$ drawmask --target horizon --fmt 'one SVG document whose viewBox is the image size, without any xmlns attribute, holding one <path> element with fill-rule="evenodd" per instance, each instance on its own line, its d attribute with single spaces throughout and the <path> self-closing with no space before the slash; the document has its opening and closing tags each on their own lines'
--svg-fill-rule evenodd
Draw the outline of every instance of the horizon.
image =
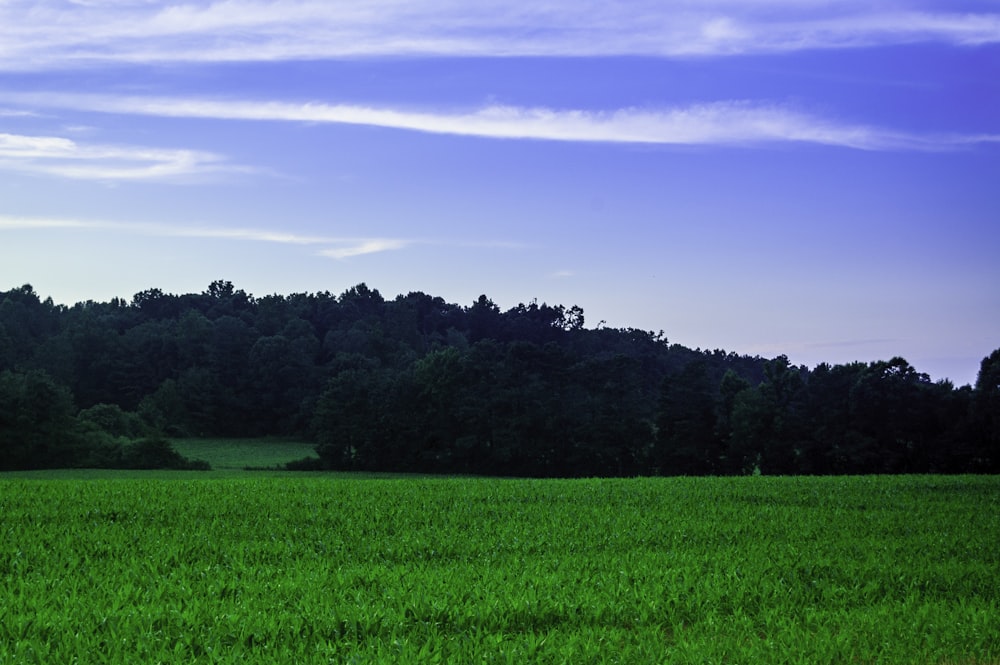
<svg viewBox="0 0 1000 665">
<path fill-rule="evenodd" d="M 389 296 L 376 287 L 363 283 L 352 285 L 339 292 L 310 291 L 280 294 L 273 292 L 261 295 L 246 290 L 228 280 L 221 279 L 216 281 L 230 284 L 236 292 L 242 291 L 252 300 L 256 301 L 264 297 L 273 296 L 285 297 L 302 294 L 309 295 L 318 295 L 322 293 L 327 293 L 331 296 L 339 299 L 345 292 L 355 287 L 364 285 L 380 296 L 386 302 L 391 302 L 412 293 L 422 293 L 433 298 L 441 297 L 435 294 L 424 292 L 418 289 L 411 290 L 406 293 L 400 293 Z M 89 303 L 108 304 L 112 300 L 116 298 L 122 301 L 129 306 L 134 306 L 134 297 L 142 292 L 138 292 L 130 297 L 115 296 L 107 300 L 96 300 L 90 299 L 71 303 L 59 302 L 49 296 L 37 292 L 31 284 L 25 284 L 15 288 L 31 287 L 42 302 L 50 300 L 54 306 L 69 308 Z M 664 330 L 640 329 L 649 334 L 662 336 L 663 341 L 671 345 L 677 344 L 696 352 L 707 353 L 723 352 L 727 353 L 736 353 L 734 350 L 687 345 L 671 340 Z M 567 303 L 539 302 L 535 299 L 523 300 L 509 306 L 502 306 L 494 301 L 488 294 L 480 294 L 498 306 L 501 312 L 506 312 L 521 306 L 530 306 L 533 302 L 540 306 L 563 307 L 568 308 L 575 306 Z M 833 366 L 838 365 L 848 365 L 858 361 L 868 364 L 881 361 L 889 361 L 900 356 L 896 354 L 868 361 L 860 360 L 851 360 L 840 362 L 821 361 L 812 366 L 791 362 L 792 366 L 803 368 L 811 372 L 822 364 Z M 583 330 L 596 330 L 604 328 L 615 329 L 623 329 L 636 328 L 633 326 L 610 326 L 603 320 L 596 322 L 587 320 L 586 310 L 582 308 L 585 319 Z M 175 293 L 161 290 L 165 296 L 183 297 L 193 295 L 203 295 L 208 293 L 208 285 L 201 292 Z M 740 354 L 736 355 L 772 360 L 782 355 L 787 358 L 787 354 L 781 353 L 770 356 L 763 356 L 759 354 Z M 473 306 L 475 302 L 465 303 L 457 303 L 444 300 L 448 305 L 461 307 L 466 310 Z M 976 379 L 962 384 L 953 382 L 956 388 L 965 385 L 975 386 Z M 915 371 L 924 374 L 930 374 L 914 366 Z M 892 340 L 870 340 L 874 342 L 888 342 Z M 936 381 L 946 380 L 951 381 L 946 376 Z"/>
<path fill-rule="evenodd" d="M 0 291 L 30 283 L 41 298 L 65 305 L 130 297 L 152 287 L 174 294 L 199 293 L 220 277 L 253 295 L 340 292 L 362 282 L 388 299 L 417 290 L 466 307 L 483 293 L 505 310 L 532 301 L 583 308 L 588 325 L 663 331 L 671 343 L 761 357 L 785 355 L 797 366 L 870 362 L 900 356 L 933 379 L 974 385 L 981 360 L 1000 345 L 1000 1 L 887 0 L 875 7 L 857 0 L 809 3 L 784 0 L 637 1 L 624 6 L 560 0 L 533 7 L 497 0 L 470 6 L 448 0 L 402 3 L 195 1 L 178 4 L 124 0 L 11 0 L 0 9 Z"/>
</svg>

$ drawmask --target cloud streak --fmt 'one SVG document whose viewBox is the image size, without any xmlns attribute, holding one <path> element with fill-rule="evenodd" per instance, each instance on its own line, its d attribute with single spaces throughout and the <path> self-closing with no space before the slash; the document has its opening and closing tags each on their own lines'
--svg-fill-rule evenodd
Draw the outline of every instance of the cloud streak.
<svg viewBox="0 0 1000 665">
<path fill-rule="evenodd" d="M 358 256 L 405 249 L 415 245 L 439 245 L 473 247 L 522 248 L 521 244 L 506 242 L 475 242 L 445 241 L 392 237 L 370 237 L 310 235 L 264 229 L 242 228 L 227 228 L 215 226 L 193 226 L 73 219 L 0 215 L 0 231 L 65 230 L 106 231 L 164 238 L 216 239 L 317 247 L 315 255 L 340 260 Z"/>
<path fill-rule="evenodd" d="M 330 258 L 341 259 L 362 255 L 402 249 L 409 245 L 413 241 L 389 238 L 359 240 L 343 246 L 321 250 L 319 254 Z"/>
<path fill-rule="evenodd" d="M 34 117 L 38 115 L 30 111 L 15 109 L 0 108 L 0 118 L 17 118 Z"/>
<path fill-rule="evenodd" d="M 359 255 L 404 248 L 415 241 L 398 238 L 368 238 L 304 235 L 286 232 L 261 229 L 231 228 L 204 226 L 181 226 L 158 224 L 47 218 L 0 216 L 0 231 L 53 229 L 111 231 L 158 237 L 235 240 L 297 245 L 326 245 L 316 254 L 339 259 Z"/>
<path fill-rule="evenodd" d="M 950 150 L 977 144 L 1000 142 L 1000 135 L 919 135 L 870 126 L 843 123 L 782 106 L 739 101 L 720 102 L 668 108 L 627 108 L 609 111 L 566 110 L 537 107 L 492 106 L 462 111 L 431 111 L 341 104 L 70 94 L 15 94 L 1 95 L 7 100 L 30 105 L 60 107 L 93 112 L 178 118 L 346 124 L 480 138 L 666 145 L 750 145 L 794 142 L 866 150 Z"/>
<path fill-rule="evenodd" d="M 181 181 L 211 173 L 246 172 L 250 169 L 226 163 L 223 157 L 205 151 L 80 143 L 64 137 L 0 133 L 0 170 L 87 180 L 114 181 L 165 180 Z"/>
<path fill-rule="evenodd" d="M 517 0 L 484 0 L 470 4 L 461 0 L 428 0 L 418 3 L 395 0 L 369 0 L 363 3 L 340 0 L 227 0 L 178 3 L 123 1 L 6 0 L 0 3 L 0 69 L 51 69 L 105 63 L 236 62 L 395 56 L 466 57 L 548 56 L 569 57 L 632 55 L 663 57 L 709 56 L 831 48 L 849 48 L 918 42 L 937 42 L 970 46 L 1000 43 L 1000 12 L 956 12 L 951 1 L 924 2 L 924 11 L 914 11 L 912 2 L 889 0 L 873 5 L 855 0 L 797 1 L 787 0 L 672 0 L 636 0 L 626 3 L 609 3 L 598 0 L 550 0 L 528 4 Z"/>
</svg>

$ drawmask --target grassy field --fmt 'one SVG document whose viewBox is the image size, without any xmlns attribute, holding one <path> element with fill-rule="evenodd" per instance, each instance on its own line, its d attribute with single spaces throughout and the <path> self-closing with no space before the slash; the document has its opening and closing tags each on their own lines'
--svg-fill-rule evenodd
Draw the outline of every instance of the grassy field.
<svg viewBox="0 0 1000 665">
<path fill-rule="evenodd" d="M 223 663 L 922 663 L 946 665 L 1000 663 L 1000 477 L 678 478 L 594 480 L 391 479 L 311 474 L 81 474 L 43 479 L 23 474 L 0 475 L 0 663 Z"/>
<path fill-rule="evenodd" d="M 196 439 L 172 439 L 173 447 L 182 455 L 190 459 L 199 459 L 209 462 L 213 470 L 230 470 L 250 468 L 263 469 L 280 467 L 288 462 L 309 457 L 317 457 L 314 450 L 315 444 L 292 440 L 270 438 L 240 439 Z"/>
</svg>

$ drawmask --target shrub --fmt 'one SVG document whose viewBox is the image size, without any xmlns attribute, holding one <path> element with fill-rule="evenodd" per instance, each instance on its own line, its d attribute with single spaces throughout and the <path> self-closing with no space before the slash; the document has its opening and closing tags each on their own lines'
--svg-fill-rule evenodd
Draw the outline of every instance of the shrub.
<svg viewBox="0 0 1000 665">
<path fill-rule="evenodd" d="M 206 470 L 210 468 L 209 464 L 201 460 L 189 460 L 175 450 L 168 439 L 158 436 L 140 439 L 124 447 L 122 451 L 120 468 L 135 469 L 175 469 Z"/>
<path fill-rule="evenodd" d="M 91 423 L 104 432 L 114 437 L 136 438 L 147 434 L 148 428 L 137 414 L 125 411 L 118 405 L 101 403 L 80 411 L 77 418 L 82 422 Z"/>
<path fill-rule="evenodd" d="M 329 468 L 321 458 L 313 457 L 307 457 L 288 462 L 284 465 L 286 470 L 293 471 L 312 471 L 329 470 Z"/>
</svg>

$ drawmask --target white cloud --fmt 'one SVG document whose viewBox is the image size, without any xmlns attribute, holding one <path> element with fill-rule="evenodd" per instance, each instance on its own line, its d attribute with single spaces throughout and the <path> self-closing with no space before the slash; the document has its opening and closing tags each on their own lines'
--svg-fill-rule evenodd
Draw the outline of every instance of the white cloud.
<svg viewBox="0 0 1000 665">
<path fill-rule="evenodd" d="M 999 135 L 914 135 L 876 127 L 838 122 L 783 106 L 734 101 L 666 108 L 629 108 L 607 111 L 491 106 L 469 111 L 417 111 L 406 109 L 337 104 L 244 101 L 183 98 L 126 97 L 100 95 L 11 93 L 0 97 L 38 106 L 54 106 L 96 112 L 187 118 L 353 124 L 434 133 L 487 138 L 672 145 L 736 145 L 787 142 L 809 143 L 867 150 L 945 150 L 978 143 L 998 142 Z"/>
<path fill-rule="evenodd" d="M 64 137 L 27 135 L 0 133 L 0 170 L 77 179 L 112 181 L 141 180 L 182 180 L 211 173 L 230 171 L 247 171 L 248 169 L 227 164 L 221 156 L 204 151 L 81 143 Z"/>
<path fill-rule="evenodd" d="M 26 217 L 0 215 L 0 230 L 59 228 L 72 228 L 102 230 L 114 230 L 152 236 L 210 238 L 246 240 L 285 244 L 311 245 L 361 242 L 366 240 L 357 238 L 307 235 L 262 229 L 232 228 L 205 226 L 192 226 L 146 223 L 129 223 L 113 221 L 87 220 L 60 218 Z"/>
<path fill-rule="evenodd" d="M 0 214 L 0 232 L 5 231 L 53 229 L 70 229 L 115 232 L 158 237 L 234 240 L 324 247 L 316 253 L 321 256 L 338 259 L 373 253 L 402 249 L 417 242 L 409 239 L 324 236 L 308 235 L 264 229 L 228 228 L 213 226 L 193 226 L 54 218 L 6 216 Z M 428 241 L 419 241 L 423 244 L 435 244 Z"/>
<path fill-rule="evenodd" d="M 330 258 L 341 259 L 361 255 L 401 249 L 411 244 L 411 241 L 400 239 L 379 238 L 360 240 L 348 243 L 342 246 L 321 250 L 319 254 Z"/>
<path fill-rule="evenodd" d="M 37 117 L 36 113 L 30 111 L 15 109 L 0 108 L 0 117 L 6 117 L 10 118 L 19 117 Z"/>
<path fill-rule="evenodd" d="M 595 0 L 552 0 L 530 3 L 519 0 L 426 0 L 418 3 L 399 0 L 274 0 L 191 1 L 184 3 L 110 1 L 9 0 L 0 4 L 0 69 L 44 69 L 103 62 L 164 62 L 251 61 L 409 55 L 442 56 L 572 56 L 627 55 L 667 56 L 716 55 L 822 48 L 836 48 L 929 41 L 966 45 L 1000 43 L 1000 12 L 959 13 L 946 1 L 922 3 L 928 10 L 914 11 L 912 2 L 887 0 L 875 6 L 856 0 L 749 0 L 741 3 L 733 0 L 633 0 L 624 4 Z"/>
</svg>

